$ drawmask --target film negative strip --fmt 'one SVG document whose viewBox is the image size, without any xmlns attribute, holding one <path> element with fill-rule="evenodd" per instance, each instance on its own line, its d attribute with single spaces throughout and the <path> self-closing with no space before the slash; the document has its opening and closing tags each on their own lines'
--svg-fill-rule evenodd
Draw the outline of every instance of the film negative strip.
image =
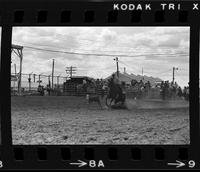
<svg viewBox="0 0 200 172">
<path fill-rule="evenodd" d="M 8 0 L 0 2 L 1 48 L 0 79 L 0 93 L 0 170 L 15 169 L 168 169 L 200 169 L 200 142 L 199 93 L 200 87 L 199 83 L 200 29 L 200 3 L 196 1 L 92 1 L 39 0 Z"/>
</svg>

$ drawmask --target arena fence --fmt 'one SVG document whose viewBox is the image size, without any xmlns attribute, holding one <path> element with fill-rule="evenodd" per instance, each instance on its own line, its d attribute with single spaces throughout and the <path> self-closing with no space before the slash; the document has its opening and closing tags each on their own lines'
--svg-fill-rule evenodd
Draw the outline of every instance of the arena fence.
<svg viewBox="0 0 200 172">
<path fill-rule="evenodd" d="M 40 75 L 40 78 L 37 74 L 33 79 L 33 75 L 31 75 L 32 77 L 30 81 L 29 79 L 29 75 L 25 74 L 22 74 L 21 95 L 30 95 L 35 96 L 33 95 L 52 96 L 84 96 L 87 94 L 97 94 L 95 89 L 93 88 L 87 88 L 86 90 L 80 87 L 79 88 L 80 84 L 74 83 L 69 83 L 69 81 L 66 85 L 66 77 L 59 77 L 59 79 L 56 75 L 54 78 L 54 84 L 52 89 L 51 87 L 49 92 L 46 88 L 48 84 L 52 87 L 51 83 L 52 79 L 50 75 L 49 76 L 45 75 Z M 148 90 L 143 90 L 142 92 L 137 89 L 133 87 L 128 87 L 126 90 L 126 97 L 132 99 L 136 99 L 134 98 L 141 99 L 162 99 L 162 98 L 159 87 L 151 88 Z M 17 81 L 11 81 L 11 95 L 15 96 L 19 95 L 18 90 L 18 85 Z M 38 91 L 38 86 L 40 85 L 44 88 L 44 92 L 42 93 Z M 181 98 L 177 96 L 173 96 L 173 99 L 178 99 Z M 171 97 L 167 95 L 167 99 Z"/>
</svg>

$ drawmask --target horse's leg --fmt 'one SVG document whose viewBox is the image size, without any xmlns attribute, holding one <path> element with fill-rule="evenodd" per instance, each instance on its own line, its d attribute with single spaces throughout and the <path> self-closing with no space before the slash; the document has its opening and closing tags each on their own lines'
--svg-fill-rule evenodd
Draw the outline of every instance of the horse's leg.
<svg viewBox="0 0 200 172">
<path fill-rule="evenodd" d="M 113 98 L 111 98 L 109 106 L 111 106 L 111 104 L 113 100 Z"/>
<path fill-rule="evenodd" d="M 112 98 L 110 102 L 110 107 L 111 105 L 111 103 L 116 99 Z"/>
<path fill-rule="evenodd" d="M 105 100 L 106 102 L 106 106 L 111 106 L 108 104 L 108 100 L 109 96 L 106 96 Z"/>
</svg>

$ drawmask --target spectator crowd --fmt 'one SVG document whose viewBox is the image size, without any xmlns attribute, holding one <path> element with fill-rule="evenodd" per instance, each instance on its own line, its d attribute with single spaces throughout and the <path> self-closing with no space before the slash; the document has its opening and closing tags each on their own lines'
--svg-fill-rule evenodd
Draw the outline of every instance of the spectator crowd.
<svg viewBox="0 0 200 172">
<path fill-rule="evenodd" d="M 189 85 L 184 87 L 183 89 L 179 86 L 177 82 L 162 81 L 152 86 L 149 80 L 145 82 L 142 80 L 139 81 L 135 80 L 131 80 L 131 84 L 126 84 L 125 82 L 121 82 L 117 77 L 113 75 L 110 79 L 105 80 L 101 79 L 83 79 L 83 84 L 79 84 L 76 88 L 77 92 L 84 92 L 90 94 L 94 94 L 101 95 L 102 97 L 108 94 L 108 91 L 111 86 L 111 83 L 113 83 L 120 86 L 121 89 L 123 93 L 124 94 L 128 93 L 131 90 L 136 93 L 136 98 L 141 98 L 145 96 L 143 95 L 150 95 L 148 94 L 154 90 L 159 90 L 159 94 L 160 96 L 163 100 L 179 98 L 184 98 L 185 100 L 189 100 Z M 38 93 L 39 91 L 40 95 L 44 95 L 44 93 L 45 89 L 48 94 L 46 95 L 50 95 L 51 89 L 49 85 L 48 84 L 45 88 L 39 84 L 38 88 Z"/>
</svg>

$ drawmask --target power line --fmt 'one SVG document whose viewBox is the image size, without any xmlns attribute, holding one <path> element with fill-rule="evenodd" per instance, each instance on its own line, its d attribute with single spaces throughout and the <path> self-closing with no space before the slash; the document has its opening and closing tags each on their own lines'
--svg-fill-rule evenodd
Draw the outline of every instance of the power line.
<svg viewBox="0 0 200 172">
<path fill-rule="evenodd" d="M 113 56 L 111 57 L 115 56 L 128 57 L 135 57 L 154 55 L 162 56 L 162 55 L 170 57 L 169 56 L 181 55 L 184 56 L 188 56 L 188 54 L 183 54 L 179 53 L 169 54 L 165 55 L 167 54 L 158 54 L 160 53 L 154 54 L 145 54 L 135 55 L 119 54 L 104 54 L 88 53 L 73 52 L 65 51 L 57 50 L 53 50 L 42 48 L 35 47 L 29 46 L 23 46 L 26 48 L 37 50 L 51 52 L 57 53 L 72 54 L 79 55 L 94 56 Z"/>
<path fill-rule="evenodd" d="M 42 44 L 38 44 L 38 43 L 36 44 L 28 42 L 24 42 L 18 41 L 19 44 L 30 44 L 32 45 L 45 47 L 52 48 L 59 48 L 63 49 L 64 47 L 53 46 Z M 88 51 L 105 52 L 114 52 L 121 53 L 119 52 L 124 53 L 124 52 L 131 53 L 135 53 L 135 51 L 131 52 L 132 51 L 113 51 L 115 50 L 111 51 L 102 50 L 104 51 L 97 50 L 85 49 L 78 48 L 80 49 L 74 49 L 73 47 L 73 50 L 77 50 Z M 142 50 L 145 48 L 137 47 L 135 48 L 133 49 L 135 50 Z M 163 49 L 169 51 L 171 51 L 171 49 L 163 47 L 162 48 L 162 52 L 163 50 Z M 124 47 L 125 48 L 129 48 L 131 50 L 134 48 L 130 47 Z M 119 47 L 112 47 L 115 48 L 119 48 Z M 120 49 L 121 48 L 123 47 L 120 47 Z M 167 51 L 166 53 L 168 53 Z"/>
<path fill-rule="evenodd" d="M 71 79 L 72 77 L 72 75 L 76 73 L 76 67 L 70 66 L 71 67 L 66 67 L 66 73 L 70 75 Z"/>
</svg>

